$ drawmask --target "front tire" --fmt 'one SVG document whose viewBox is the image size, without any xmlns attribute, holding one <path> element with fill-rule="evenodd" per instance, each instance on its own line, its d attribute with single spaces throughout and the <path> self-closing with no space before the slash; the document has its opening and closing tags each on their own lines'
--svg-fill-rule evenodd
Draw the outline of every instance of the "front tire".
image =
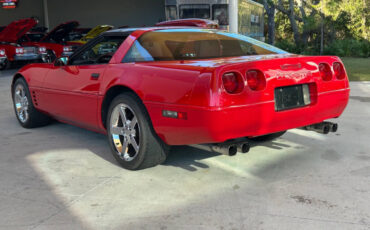
<svg viewBox="0 0 370 230">
<path fill-rule="evenodd" d="M 15 82 L 12 91 L 13 106 L 17 118 L 22 127 L 27 128 L 33 128 L 43 126 L 49 123 L 51 119 L 46 115 L 40 112 L 34 107 L 30 93 L 26 81 L 22 78 L 18 78 Z"/>
<path fill-rule="evenodd" d="M 0 63 L 0 70 L 5 70 L 9 69 L 11 64 L 8 59 L 5 59 L 4 61 Z"/>
<path fill-rule="evenodd" d="M 107 125 L 106 123 L 109 144 L 113 155 L 123 168 L 131 170 L 136 170 L 143 169 L 155 166 L 164 162 L 166 158 L 167 147 L 159 138 L 153 130 L 149 116 L 144 106 L 136 95 L 132 93 L 124 93 L 117 96 L 112 102 L 109 108 L 107 121 Z"/>
</svg>

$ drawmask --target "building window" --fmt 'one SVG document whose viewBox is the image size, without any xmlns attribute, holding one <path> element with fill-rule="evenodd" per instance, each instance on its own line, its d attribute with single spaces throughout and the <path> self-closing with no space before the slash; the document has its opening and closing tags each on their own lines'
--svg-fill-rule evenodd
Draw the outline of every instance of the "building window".
<svg viewBox="0 0 370 230">
<path fill-rule="evenodd" d="M 177 8 L 174 4 L 174 6 L 166 6 L 166 14 L 167 20 L 173 20 L 177 19 Z"/>
<path fill-rule="evenodd" d="M 213 20 L 217 21 L 219 25 L 229 25 L 228 18 L 228 5 L 226 4 L 214 4 L 212 8 L 213 12 Z"/>
<path fill-rule="evenodd" d="M 180 18 L 182 19 L 191 18 L 195 18 L 210 19 L 210 5 L 206 4 L 186 4 L 180 6 Z"/>
</svg>

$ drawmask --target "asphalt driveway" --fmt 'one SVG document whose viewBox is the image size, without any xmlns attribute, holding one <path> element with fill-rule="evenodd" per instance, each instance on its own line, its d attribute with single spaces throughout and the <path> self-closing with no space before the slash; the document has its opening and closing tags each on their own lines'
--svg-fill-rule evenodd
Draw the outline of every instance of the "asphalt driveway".
<svg viewBox="0 0 370 230">
<path fill-rule="evenodd" d="M 349 106 L 341 118 L 337 119 L 339 130 L 336 134 L 322 135 L 301 130 L 292 130 L 278 140 L 253 146 L 248 154 L 238 154 L 234 157 L 221 156 L 189 147 L 174 148 L 165 164 L 154 168 L 133 172 L 125 170 L 118 166 L 110 152 L 105 136 L 65 124 L 55 123 L 46 127 L 30 130 L 23 129 L 17 122 L 12 107 L 10 93 L 11 76 L 15 71 L 1 71 L 0 79 L 0 229 L 192 229 L 370 229 L 370 82 L 355 82 L 351 84 L 352 91 Z"/>
</svg>

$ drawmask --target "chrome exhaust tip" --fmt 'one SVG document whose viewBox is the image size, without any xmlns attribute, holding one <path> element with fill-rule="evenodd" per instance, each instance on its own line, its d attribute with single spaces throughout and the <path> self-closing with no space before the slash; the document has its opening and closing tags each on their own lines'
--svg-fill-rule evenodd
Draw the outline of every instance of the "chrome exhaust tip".
<svg viewBox="0 0 370 230">
<path fill-rule="evenodd" d="M 242 143 L 238 144 L 237 150 L 239 151 L 237 152 L 245 153 L 249 152 L 250 148 L 250 144 L 247 142 Z"/>
<path fill-rule="evenodd" d="M 314 131 L 322 134 L 328 134 L 331 130 L 331 129 L 330 125 L 324 122 L 320 123 L 319 123 L 303 127 L 302 129 L 310 131 Z"/>
<path fill-rule="evenodd" d="M 192 147 L 203 150 L 212 152 L 219 153 L 223 155 L 234 156 L 236 155 L 238 151 L 238 146 L 235 144 L 231 144 L 224 143 L 220 144 L 205 144 L 189 145 Z"/>
<path fill-rule="evenodd" d="M 327 122 L 322 122 L 324 123 L 330 127 L 330 132 L 337 132 L 338 128 L 338 124 L 337 123 Z"/>
</svg>

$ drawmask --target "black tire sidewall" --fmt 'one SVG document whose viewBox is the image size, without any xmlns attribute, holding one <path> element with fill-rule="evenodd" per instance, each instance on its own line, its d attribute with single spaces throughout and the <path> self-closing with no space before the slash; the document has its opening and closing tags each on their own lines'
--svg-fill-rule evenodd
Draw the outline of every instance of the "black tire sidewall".
<svg viewBox="0 0 370 230">
<path fill-rule="evenodd" d="M 139 100 L 133 95 L 129 93 L 124 93 L 117 96 L 112 102 L 109 108 L 106 126 L 107 128 L 107 134 L 109 143 L 112 153 L 115 158 L 123 167 L 127 169 L 132 170 L 138 169 L 143 162 L 145 157 L 148 152 L 148 146 L 152 140 L 152 135 L 151 124 L 149 120 L 148 122 L 148 117 L 145 109 Z M 116 149 L 114 145 L 112 137 L 110 133 L 111 115 L 114 109 L 117 105 L 123 103 L 127 105 L 132 109 L 135 114 L 137 118 L 140 130 L 139 136 L 140 140 L 139 145 L 139 152 L 135 158 L 130 161 L 126 161 L 120 158 Z"/>
</svg>

